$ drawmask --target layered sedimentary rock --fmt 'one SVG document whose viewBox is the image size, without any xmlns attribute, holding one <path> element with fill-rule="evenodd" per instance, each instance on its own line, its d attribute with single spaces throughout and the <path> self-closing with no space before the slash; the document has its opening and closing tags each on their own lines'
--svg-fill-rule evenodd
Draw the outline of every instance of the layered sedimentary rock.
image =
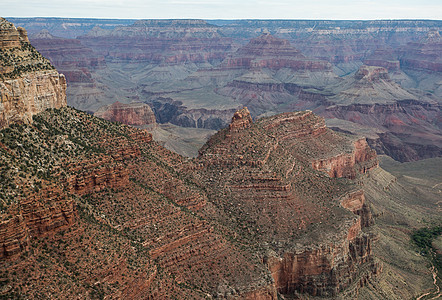
<svg viewBox="0 0 442 300">
<path fill-rule="evenodd" d="M 363 60 L 365 65 L 382 67 L 386 69 L 390 72 L 399 71 L 401 67 L 400 62 L 396 53 L 393 48 L 389 48 L 385 47 L 385 48 L 374 50 L 368 57 Z"/>
<path fill-rule="evenodd" d="M 402 68 L 418 70 L 420 69 L 432 72 L 442 72 L 442 59 L 440 55 L 442 48 L 442 39 L 438 30 L 434 30 L 429 32 L 428 32 L 427 36 L 419 41 L 420 42 L 409 43 L 400 50 L 400 60 Z"/>
<path fill-rule="evenodd" d="M 229 126 L 213 136 L 201 150 L 198 159 L 189 160 L 168 151 L 153 141 L 150 133 L 119 123 L 114 123 L 65 107 L 36 114 L 32 124 L 15 125 L 2 131 L 0 137 L 1 206 L 0 237 L 3 274 L 9 285 L 1 292 L 8 297 L 112 297 L 189 298 L 198 299 L 208 297 L 258 299 L 277 299 L 279 295 L 334 297 L 343 292 L 353 298 L 363 285 L 381 270 L 372 253 L 373 238 L 363 230 L 374 222 L 363 192 L 351 180 L 377 167 L 377 157 L 364 140 L 335 133 L 327 128 L 323 119 L 310 111 L 285 113 L 253 121 L 248 109 L 244 108 L 234 113 Z M 385 69 L 363 68 L 355 76 L 355 81 L 376 85 L 388 81 Z M 259 71 L 258 77 L 266 79 L 267 67 Z M 281 88 L 295 90 L 300 86 L 286 84 Z M 138 120 L 138 115 L 129 113 L 129 119 Z M 266 88 L 273 92 L 278 84 Z M 242 81 L 252 78 L 243 74 Z M 316 92 L 305 91 L 307 96 Z"/>
<path fill-rule="evenodd" d="M 316 296 L 332 297 L 350 286 L 358 286 L 382 269 L 373 259 L 370 236 L 362 232 L 362 228 L 372 224 L 372 218 L 362 191 L 356 188 L 346 191 L 332 178 L 363 173 L 365 168 L 358 168 L 358 161 L 373 168 L 377 166 L 376 154 L 369 149 L 365 141 L 355 141 L 335 133 L 326 128 L 323 119 L 309 112 L 286 113 L 252 122 L 245 108 L 233 116 L 231 126 L 215 135 L 201 150 L 199 160 L 205 165 L 201 173 L 205 175 L 205 184 L 216 191 L 212 199 L 225 218 L 222 222 L 237 229 L 244 239 L 268 249 L 265 259 L 279 292 L 283 294 L 306 293 Z M 316 173 L 313 167 L 318 157 L 331 160 L 342 153 L 357 158 L 344 164 L 335 164 L 337 171 L 330 176 L 320 172 Z M 337 200 L 341 211 L 329 206 Z M 358 269 L 365 271 L 354 277 Z"/>
<path fill-rule="evenodd" d="M 10 23 L 5 20 L 6 19 L 1 18 L 0 21 L 0 49 L 5 50 L 11 49 L 14 48 L 19 47 L 21 46 L 20 41 L 20 32 Z"/>
<path fill-rule="evenodd" d="M 54 70 L 47 60 L 42 57 L 29 43 L 26 32 L 23 28 L 18 29 L 8 22 L 1 18 L 0 23 L 0 48 L 1 52 L 0 73 L 0 128 L 6 127 L 10 124 L 23 122 L 28 123 L 32 121 L 32 116 L 49 108 L 60 108 L 66 105 L 66 81 L 64 75 L 60 74 Z"/>
<path fill-rule="evenodd" d="M 67 108 L 40 113 L 31 125 L 16 126 L 2 135 L 3 150 L 1 160 L 9 160 L 15 155 L 23 162 L 27 156 L 28 145 L 32 140 L 39 160 L 25 162 L 33 187 L 39 187 L 39 176 L 47 176 L 64 188 L 47 187 L 28 193 L 20 203 L 23 212 L 14 216 L 13 205 L 5 212 L 13 218 L 2 220 L 3 257 L 15 258 L 7 264 L 23 273 L 22 264 L 27 265 L 23 253 L 32 247 L 43 258 L 47 250 L 55 260 L 42 259 L 41 263 L 50 266 L 43 284 L 51 284 L 52 268 L 64 252 L 56 249 L 68 246 L 74 252 L 81 253 L 75 263 L 66 263 L 61 272 L 73 272 L 81 282 L 90 276 L 104 288 L 103 293 L 116 296 L 146 294 L 157 298 L 183 297 L 189 293 L 183 284 L 198 287 L 191 291 L 191 298 L 201 298 L 208 294 L 224 298 L 237 297 L 248 299 L 276 299 L 278 294 L 307 293 L 313 295 L 332 296 L 344 289 L 357 290 L 360 283 L 381 270 L 371 255 L 371 238 L 360 230 L 371 223 L 371 216 L 362 192 L 354 186 L 341 183 L 321 171 L 311 168 L 315 157 L 332 157 L 341 151 L 355 152 L 360 163 L 376 159 L 363 153 L 364 147 L 356 151 L 354 141 L 326 129 L 323 119 L 309 112 L 288 113 L 253 122 L 246 107 L 233 115 L 231 126 L 213 137 L 194 163 L 164 149 L 155 143 L 147 132 L 117 123 L 113 123 Z M 7 194 L 20 194 L 27 181 L 17 180 L 18 190 L 8 185 Z M 23 178 L 12 174 L 26 169 L 19 164 L 17 168 L 5 169 L 9 178 Z M 16 281 L 27 287 L 23 294 L 32 295 L 34 289 L 18 275 Z M 45 236 L 52 242 L 41 248 L 35 243 Z M 24 146 L 23 150 L 18 150 L 10 136 L 16 136 Z M 94 264 L 101 268 L 92 268 L 86 257 L 94 257 Z M 108 248 L 109 238 L 120 246 Z M 71 193 L 79 198 L 76 210 Z M 81 248 L 70 246 L 76 238 Z M 84 287 L 75 291 L 82 294 L 90 288 Z M 49 158 L 45 153 L 57 148 Z M 65 260 L 75 262 L 68 253 Z M 71 289 L 65 286 L 63 293 L 70 293 Z M 104 257 L 113 257 L 111 265 Z M 354 164 L 355 172 L 363 172 Z M 142 268 L 146 277 L 139 277 Z M 77 238 L 87 236 L 86 242 Z"/>
<path fill-rule="evenodd" d="M 167 65 L 190 63 L 204 63 L 222 60 L 226 55 L 226 51 L 231 50 L 231 40 L 220 35 L 219 31 L 217 26 L 211 25 L 202 20 L 141 20 L 136 22 L 132 26 L 118 27 L 111 31 L 106 32 L 96 28 L 80 39 L 83 43 L 101 53 L 110 59 L 117 61 L 123 60 L 136 61 L 145 61 L 153 63 L 163 63 Z"/>
<path fill-rule="evenodd" d="M 442 29 L 441 21 L 402 20 L 398 21 L 390 20 L 362 21 L 345 21 L 339 20 L 333 21 L 329 20 L 325 21 L 289 20 L 239 20 L 223 25 L 223 32 L 228 36 L 233 36 L 239 39 L 247 40 L 255 37 L 266 31 L 276 36 L 290 40 L 299 49 L 308 56 L 329 61 L 334 64 L 339 75 L 344 75 L 357 70 L 358 66 L 374 52 L 380 49 L 391 48 L 396 49 L 405 45 L 410 42 L 414 42 L 423 38 L 429 32 Z M 379 66 L 387 67 L 386 60 L 382 59 L 384 64 L 375 64 Z M 397 56 L 394 60 L 398 60 Z"/>
<path fill-rule="evenodd" d="M 4 259 L 10 257 L 14 257 L 18 254 L 29 249 L 29 232 L 25 222 L 22 215 L 18 215 L 6 220 L 2 220 L 0 224 L 0 242 L 2 246 L 0 253 L 0 259 Z"/>
<path fill-rule="evenodd" d="M 313 71 L 320 70 L 328 70 L 332 67 L 330 64 L 324 61 L 309 59 L 304 56 L 301 52 L 290 45 L 289 41 L 277 38 L 269 34 L 264 34 L 259 37 L 251 40 L 248 44 L 238 50 L 230 57 L 225 60 L 221 66 L 224 68 L 262 68 L 275 69 L 288 68 L 295 71 L 300 70 L 309 70 Z"/>
<path fill-rule="evenodd" d="M 136 125 L 140 126 L 145 125 L 154 125 L 156 122 L 155 116 L 152 110 L 149 105 L 142 103 L 137 103 L 123 104 L 117 101 L 111 105 L 100 108 L 94 115 L 98 117 L 103 118 L 115 122 L 115 121 L 120 122 L 124 124 L 131 125 Z"/>
<path fill-rule="evenodd" d="M 156 121 L 159 123 L 171 123 L 183 127 L 187 127 L 211 129 L 218 130 L 228 125 L 231 119 L 231 115 L 235 113 L 236 109 L 214 109 L 196 108 L 194 109 L 188 108 L 180 101 L 174 101 L 173 99 L 160 97 L 148 102 L 149 103 L 155 115 Z"/>
<path fill-rule="evenodd" d="M 336 118 L 353 122 L 359 125 L 370 127 L 378 133 L 378 137 L 369 141 L 379 153 L 384 153 L 400 161 L 407 161 L 439 156 L 441 152 L 440 130 L 434 122 L 440 114 L 440 105 L 436 98 L 414 91 L 404 89 L 390 79 L 388 72 L 385 68 L 374 66 L 362 66 L 357 72 L 338 87 L 340 91 L 335 96 L 329 97 L 329 105 L 316 108 L 316 112 L 327 118 Z M 343 126 L 341 129 L 353 132 L 350 127 Z"/>
<path fill-rule="evenodd" d="M 192 163 L 154 143 L 148 132 L 118 123 L 113 123 L 67 108 L 39 113 L 32 124 L 15 126 L 2 134 L 2 165 L 1 174 L 12 180 L 11 184 L 1 181 L 8 201 L 2 198 L 1 240 L 3 247 L 2 258 L 7 265 L 18 270 L 20 285 L 27 288 L 20 293 L 31 295 L 36 294 L 36 288 L 21 277 L 29 248 L 43 258 L 48 250 L 52 258 L 37 260 L 35 273 L 40 273 L 40 263 L 48 265 L 42 285 L 50 284 L 58 277 L 52 274 L 52 267 L 62 268 L 62 273 L 71 274 L 81 282 L 98 282 L 104 289 L 103 293 L 117 297 L 124 295 L 147 295 L 154 298 L 169 298 L 190 296 L 183 284 L 199 287 L 189 293 L 191 298 L 199 299 L 208 294 L 221 297 L 276 299 L 276 290 L 267 274 L 268 272 L 256 256 L 247 251 L 239 249 L 215 229 L 215 224 L 197 214 L 207 206 L 208 199 L 189 174 L 180 170 L 195 167 Z M 40 188 L 42 177 L 50 178 L 61 187 Z M 23 195 L 20 211 L 14 210 L 14 195 Z M 85 294 L 95 289 L 75 287 L 75 293 Z M 71 294 L 71 288 L 51 291 L 58 295 Z M 78 257 L 72 257 L 61 248 L 69 247 Z M 23 148 L 16 149 L 13 137 L 21 141 Z M 39 246 L 43 238 L 50 239 L 50 245 Z M 39 158 L 31 161 L 26 159 L 31 152 Z M 31 193 L 25 192 L 27 186 L 33 189 Z M 88 260 L 94 256 L 93 265 Z M 109 243 L 118 243 L 110 248 Z M 27 146 L 33 141 L 33 147 Z"/>
<path fill-rule="evenodd" d="M 104 105 L 116 102 L 146 101 L 151 104 L 161 98 L 169 98 L 185 107 L 179 117 L 169 118 L 172 123 L 180 126 L 219 129 L 228 125 L 233 110 L 246 105 L 254 116 L 296 110 L 310 109 L 322 114 L 322 109 L 332 106 L 330 110 L 345 109 L 333 105 L 350 101 L 383 104 L 400 100 L 400 106 L 413 112 L 411 116 L 421 122 L 417 116 L 424 114 L 427 118 L 435 114 L 403 100 L 416 100 L 424 104 L 428 96 L 437 102 L 442 94 L 440 70 L 438 72 L 441 21 L 406 20 L 402 21 L 381 20 L 377 21 L 295 21 L 247 20 L 230 22 L 190 20 L 141 20 L 132 25 L 114 28 L 114 24 L 128 23 L 124 20 L 57 20 L 43 19 L 23 19 L 33 28 L 45 25 L 52 34 L 71 30 L 72 34 L 94 23 L 98 26 L 78 39 L 55 39 L 47 32 L 39 35 L 39 45 L 46 55 L 54 56 L 54 64 L 65 64 L 67 80 L 74 83 L 68 90 L 70 105 L 92 112 Z M 384 121 L 377 119 L 370 124 L 379 134 L 371 144 L 380 153 L 387 153 L 400 160 L 419 159 L 437 155 L 439 146 L 428 139 L 422 143 L 416 141 L 414 132 L 409 133 L 413 141 L 401 142 L 413 128 L 402 128 L 403 134 L 399 135 L 386 125 L 379 129 L 375 125 Z M 378 73 L 378 84 L 356 80 L 353 73 L 360 75 L 369 69 L 364 66 L 358 71 L 362 63 L 375 67 L 382 67 L 389 71 L 390 83 Z M 358 113 L 343 112 L 343 120 L 366 118 Z M 392 123 L 400 121 L 409 124 L 403 118 L 392 113 L 388 118 Z M 419 131 L 426 132 L 426 126 L 432 127 L 430 135 L 434 135 L 434 125 L 418 124 Z M 339 113 L 329 112 L 323 116 L 340 118 Z M 399 158 L 400 147 L 405 149 L 406 155 Z M 431 110 L 439 110 L 433 103 Z"/>
<path fill-rule="evenodd" d="M 37 34 L 31 36 L 31 40 L 32 44 L 44 57 L 48 58 L 55 67 L 66 76 L 68 84 L 79 83 L 94 83 L 91 73 L 95 70 L 105 68 L 106 66 L 104 57 L 96 54 L 89 48 L 83 46 L 79 40 L 73 39 L 68 39 L 56 37 L 52 35 L 47 30 L 43 30 Z"/>
<path fill-rule="evenodd" d="M 287 40 L 281 39 L 269 34 L 264 34 L 254 39 L 228 57 L 216 68 L 211 71 L 206 71 L 200 75 L 212 77 L 214 81 L 219 81 L 214 91 L 218 94 L 247 106 L 254 115 L 264 114 L 269 111 L 284 111 L 281 107 L 290 107 L 290 109 L 285 108 L 285 110 L 308 109 L 317 106 L 316 102 L 321 98 L 320 90 L 326 85 L 339 80 L 332 70 L 332 66 L 329 62 L 306 57 Z M 309 97 L 316 92 L 311 86 L 315 86 L 317 96 Z"/>
<path fill-rule="evenodd" d="M 66 76 L 68 86 L 67 93 L 68 104 L 78 108 L 90 110 L 91 106 L 95 107 L 104 105 L 102 103 L 106 103 L 107 98 L 112 99 L 112 95 L 106 95 L 107 87 L 97 82 L 95 73 L 100 72 L 105 72 L 107 67 L 104 56 L 97 54 L 91 49 L 85 46 L 77 39 L 60 38 L 50 34 L 48 30 L 43 30 L 35 34 L 31 35 L 31 41 L 38 51 L 48 58 L 57 69 Z"/>
<path fill-rule="evenodd" d="M 363 286 L 367 281 L 382 271 L 381 266 L 374 262 L 371 256 L 372 243 L 370 237 L 364 234 L 357 234 L 355 237 L 350 234 L 348 236 L 336 237 L 335 244 L 312 247 L 292 253 L 286 253 L 282 258 L 269 258 L 268 263 L 277 288 L 282 294 L 305 293 L 315 296 L 319 296 L 334 297 L 341 291 L 351 285 Z M 354 275 L 357 271 L 355 266 L 362 265 L 369 266 L 370 272 L 364 273 L 361 278 Z M 358 233 L 360 224 L 356 223 L 349 229 L 349 233 L 353 232 Z M 324 278 L 324 274 L 332 274 Z M 339 243 L 339 237 L 342 244 Z"/>
<path fill-rule="evenodd" d="M 32 116 L 49 108 L 60 108 L 66 106 L 66 81 L 64 75 L 60 74 L 56 71 L 35 71 L 37 72 L 28 73 L 16 79 L 5 80 L 0 83 L 0 89 L 2 106 L 0 110 L 0 126 L 2 128 L 14 123 L 30 123 L 32 120 Z"/>
<path fill-rule="evenodd" d="M 20 204 L 11 208 L 12 218 L 6 219 L 2 217 L 1 226 L 0 243 L 2 246 L 2 251 L 0 251 L 0 258 L 15 258 L 24 251 L 29 250 L 29 246 L 32 239 L 55 233 L 60 230 L 66 229 L 76 221 L 77 215 L 73 198 L 58 187 L 54 186 L 47 186 L 37 192 L 32 192 L 28 195 L 24 197 L 20 197 Z"/>
<path fill-rule="evenodd" d="M 7 19 L 17 26 L 25 27 L 31 35 L 37 34 L 44 30 L 49 30 L 51 34 L 57 36 L 65 38 L 74 39 L 77 37 L 85 34 L 95 27 L 99 26 L 107 31 L 119 26 L 125 26 L 133 24 L 136 20 L 126 19 L 107 19 L 85 18 L 45 18 L 41 17 L 37 18 L 16 18 L 12 17 Z"/>
<path fill-rule="evenodd" d="M 367 143 L 365 138 L 354 140 L 354 149 L 349 153 L 343 153 L 333 157 L 313 161 L 312 165 L 314 169 L 325 171 L 330 177 L 345 177 L 353 179 L 356 177 L 357 173 L 363 173 L 367 172 L 371 169 L 378 167 L 378 163 L 375 151 L 370 148 Z"/>
</svg>

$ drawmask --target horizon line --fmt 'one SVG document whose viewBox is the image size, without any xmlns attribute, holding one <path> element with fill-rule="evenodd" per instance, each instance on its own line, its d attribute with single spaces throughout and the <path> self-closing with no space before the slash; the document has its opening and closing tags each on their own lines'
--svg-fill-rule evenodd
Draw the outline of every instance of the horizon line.
<svg viewBox="0 0 442 300">
<path fill-rule="evenodd" d="M 233 19 L 225 18 L 179 18 L 181 17 L 173 18 L 113 18 L 105 17 L 107 18 L 95 17 L 70 17 L 56 16 L 58 17 L 50 16 L 24 16 L 17 17 L 13 16 L 1 17 L 5 19 L 11 18 L 20 19 L 36 19 L 40 18 L 65 19 L 78 19 L 101 20 L 197 20 L 220 21 L 262 21 L 260 20 L 269 21 L 441 21 L 442 23 L 442 19 L 428 19 L 420 18 L 416 19 L 408 18 L 394 18 L 390 19 L 386 18 L 374 19 L 308 19 L 296 18 L 292 19 L 262 18 L 231 18 Z"/>
</svg>

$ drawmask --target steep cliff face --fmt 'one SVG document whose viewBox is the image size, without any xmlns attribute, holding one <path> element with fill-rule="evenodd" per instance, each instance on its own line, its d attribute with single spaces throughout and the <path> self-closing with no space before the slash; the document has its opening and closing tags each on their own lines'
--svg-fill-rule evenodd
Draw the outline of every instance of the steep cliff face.
<svg viewBox="0 0 442 300">
<path fill-rule="evenodd" d="M 399 53 L 401 64 L 405 69 L 424 70 L 432 72 L 442 72 L 442 59 L 440 56 L 440 52 L 442 49 L 442 38 L 438 30 L 433 30 L 428 32 L 427 36 L 423 38 L 418 42 L 409 43 L 402 48 Z"/>
<path fill-rule="evenodd" d="M 98 117 L 106 119 L 112 121 L 117 121 L 123 123 L 123 124 L 139 126 L 146 125 L 155 125 L 156 121 L 155 116 L 152 110 L 149 105 L 142 103 L 137 103 L 123 104 L 117 101 L 111 105 L 100 108 L 94 115 Z"/>
<path fill-rule="evenodd" d="M 148 102 L 155 115 L 156 121 L 159 123 L 171 123 L 183 127 L 187 127 L 211 129 L 218 130 L 227 126 L 231 120 L 231 116 L 235 113 L 236 109 L 208 109 L 202 108 L 190 109 L 183 105 L 182 101 L 174 101 L 173 99 L 161 97 Z"/>
<path fill-rule="evenodd" d="M 148 61 L 155 64 L 160 63 L 167 65 L 177 65 L 195 63 L 210 63 L 219 61 L 225 58 L 226 51 L 230 51 L 232 44 L 231 40 L 222 36 L 217 26 L 211 25 L 202 20 L 139 20 L 131 26 L 118 27 L 111 31 L 105 31 L 98 28 L 79 38 L 86 45 L 92 48 L 99 53 L 114 61 L 130 61 L 137 62 Z"/>
<path fill-rule="evenodd" d="M 289 68 L 295 71 L 298 70 L 330 70 L 331 66 L 330 64 L 324 61 L 315 60 L 306 58 L 302 53 L 290 45 L 289 41 L 277 38 L 269 34 L 264 34 L 259 37 L 251 40 L 248 44 L 241 48 L 234 54 L 222 63 L 222 67 L 227 68 L 265 68 L 274 69 Z"/>
<path fill-rule="evenodd" d="M 336 237 L 335 244 L 324 245 L 303 250 L 298 250 L 293 253 L 287 253 L 281 258 L 271 257 L 268 261 L 269 268 L 271 271 L 277 288 L 282 294 L 305 293 L 313 296 L 334 297 L 340 292 L 352 285 L 361 286 L 367 281 L 382 271 L 382 267 L 372 259 L 372 240 L 367 234 L 360 234 L 359 224 L 355 223 L 349 230 L 358 233 L 355 237 Z M 358 264 L 370 268 L 370 271 L 357 276 L 357 272 Z M 356 288 L 352 295 L 355 296 L 358 288 Z M 325 277 L 324 274 L 331 274 Z"/>
<path fill-rule="evenodd" d="M 354 141 L 354 149 L 349 153 L 343 153 L 336 156 L 324 159 L 314 160 L 312 163 L 313 168 L 318 170 L 325 171 L 330 177 L 344 177 L 354 179 L 358 173 L 365 173 L 374 168 L 378 168 L 378 162 L 376 156 L 376 152 L 369 147 L 365 138 Z"/>
<path fill-rule="evenodd" d="M 0 19 L 0 128 L 4 128 L 17 123 L 31 124 L 33 116 L 44 111 L 49 108 L 60 108 L 66 106 L 66 82 L 64 76 L 55 71 L 51 65 L 30 45 L 25 28 L 15 27 L 4 19 Z M 2 149 L 9 158 L 2 157 L 2 181 L 8 181 L 10 186 L 2 188 L 2 207 L 0 244 L 3 244 L 0 258 L 14 258 L 19 254 L 29 249 L 29 243 L 33 237 L 40 237 L 69 227 L 74 223 L 77 215 L 73 199 L 58 187 L 47 183 L 38 182 L 39 187 L 31 188 L 26 181 L 21 179 L 11 168 L 16 164 L 12 158 L 15 153 L 11 150 L 5 150 L 9 147 L 2 143 Z M 17 193 L 17 188 L 21 189 L 21 193 Z"/>
<path fill-rule="evenodd" d="M 49 108 L 60 108 L 66 106 L 66 81 L 64 75 L 60 74 L 56 71 L 35 71 L 37 72 L 28 73 L 16 79 L 11 79 L 0 82 L 1 103 L 0 114 L 0 127 L 3 128 L 14 123 L 28 123 L 32 122 L 32 116 Z"/>
<path fill-rule="evenodd" d="M 64 76 L 55 71 L 48 61 L 41 56 L 29 43 L 26 32 L 23 28 L 19 29 L 16 28 L 10 23 L 1 18 L 0 23 L 0 37 L 1 41 L 0 56 L 1 60 L 0 65 L 0 128 L 4 128 L 13 123 L 17 123 L 21 122 L 28 123 L 32 121 L 32 116 L 49 108 L 60 108 L 66 105 L 66 81 Z"/>
</svg>

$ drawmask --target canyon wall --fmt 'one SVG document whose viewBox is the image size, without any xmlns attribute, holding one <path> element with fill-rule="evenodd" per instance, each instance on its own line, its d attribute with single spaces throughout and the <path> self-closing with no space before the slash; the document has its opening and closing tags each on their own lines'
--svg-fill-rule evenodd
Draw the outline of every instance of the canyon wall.
<svg viewBox="0 0 442 300">
<path fill-rule="evenodd" d="M 28 123 L 32 122 L 32 116 L 49 108 L 60 108 L 66 106 L 66 81 L 64 75 L 60 74 L 56 71 L 38 71 L 24 75 L 19 78 L 6 80 L 0 82 L 1 105 L 0 110 L 0 127 L 3 128 L 14 123 Z"/>
<path fill-rule="evenodd" d="M 123 104 L 117 101 L 111 105 L 102 107 L 98 111 L 94 113 L 95 116 L 109 120 L 114 122 L 116 121 L 125 124 L 137 126 L 148 125 L 155 125 L 156 121 L 155 116 L 152 110 L 149 105 L 142 103 L 137 103 Z"/>
<path fill-rule="evenodd" d="M 32 116 L 49 108 L 60 108 L 66 105 L 66 81 L 64 76 L 55 71 L 48 61 L 39 54 L 29 43 L 26 31 L 22 28 L 17 28 L 10 23 L 3 19 L 0 19 L 0 48 L 1 52 L 0 75 L 0 129 L 14 123 L 30 123 L 32 120 Z"/>
</svg>

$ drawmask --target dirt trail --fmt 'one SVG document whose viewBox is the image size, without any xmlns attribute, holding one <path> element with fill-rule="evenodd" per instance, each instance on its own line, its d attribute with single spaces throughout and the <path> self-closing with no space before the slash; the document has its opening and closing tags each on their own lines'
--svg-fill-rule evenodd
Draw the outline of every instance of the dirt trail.
<svg viewBox="0 0 442 300">
<path fill-rule="evenodd" d="M 436 269 L 433 264 L 430 270 L 431 270 L 433 278 L 433 284 L 435 285 L 436 289 L 436 291 L 423 294 L 417 298 L 415 299 L 417 300 L 421 300 L 422 298 L 431 294 L 436 295 L 432 298 L 429 299 L 431 300 L 436 299 L 440 299 L 440 298 L 442 295 L 441 291 L 440 293 L 440 288 L 437 283 L 437 269 Z"/>
</svg>

